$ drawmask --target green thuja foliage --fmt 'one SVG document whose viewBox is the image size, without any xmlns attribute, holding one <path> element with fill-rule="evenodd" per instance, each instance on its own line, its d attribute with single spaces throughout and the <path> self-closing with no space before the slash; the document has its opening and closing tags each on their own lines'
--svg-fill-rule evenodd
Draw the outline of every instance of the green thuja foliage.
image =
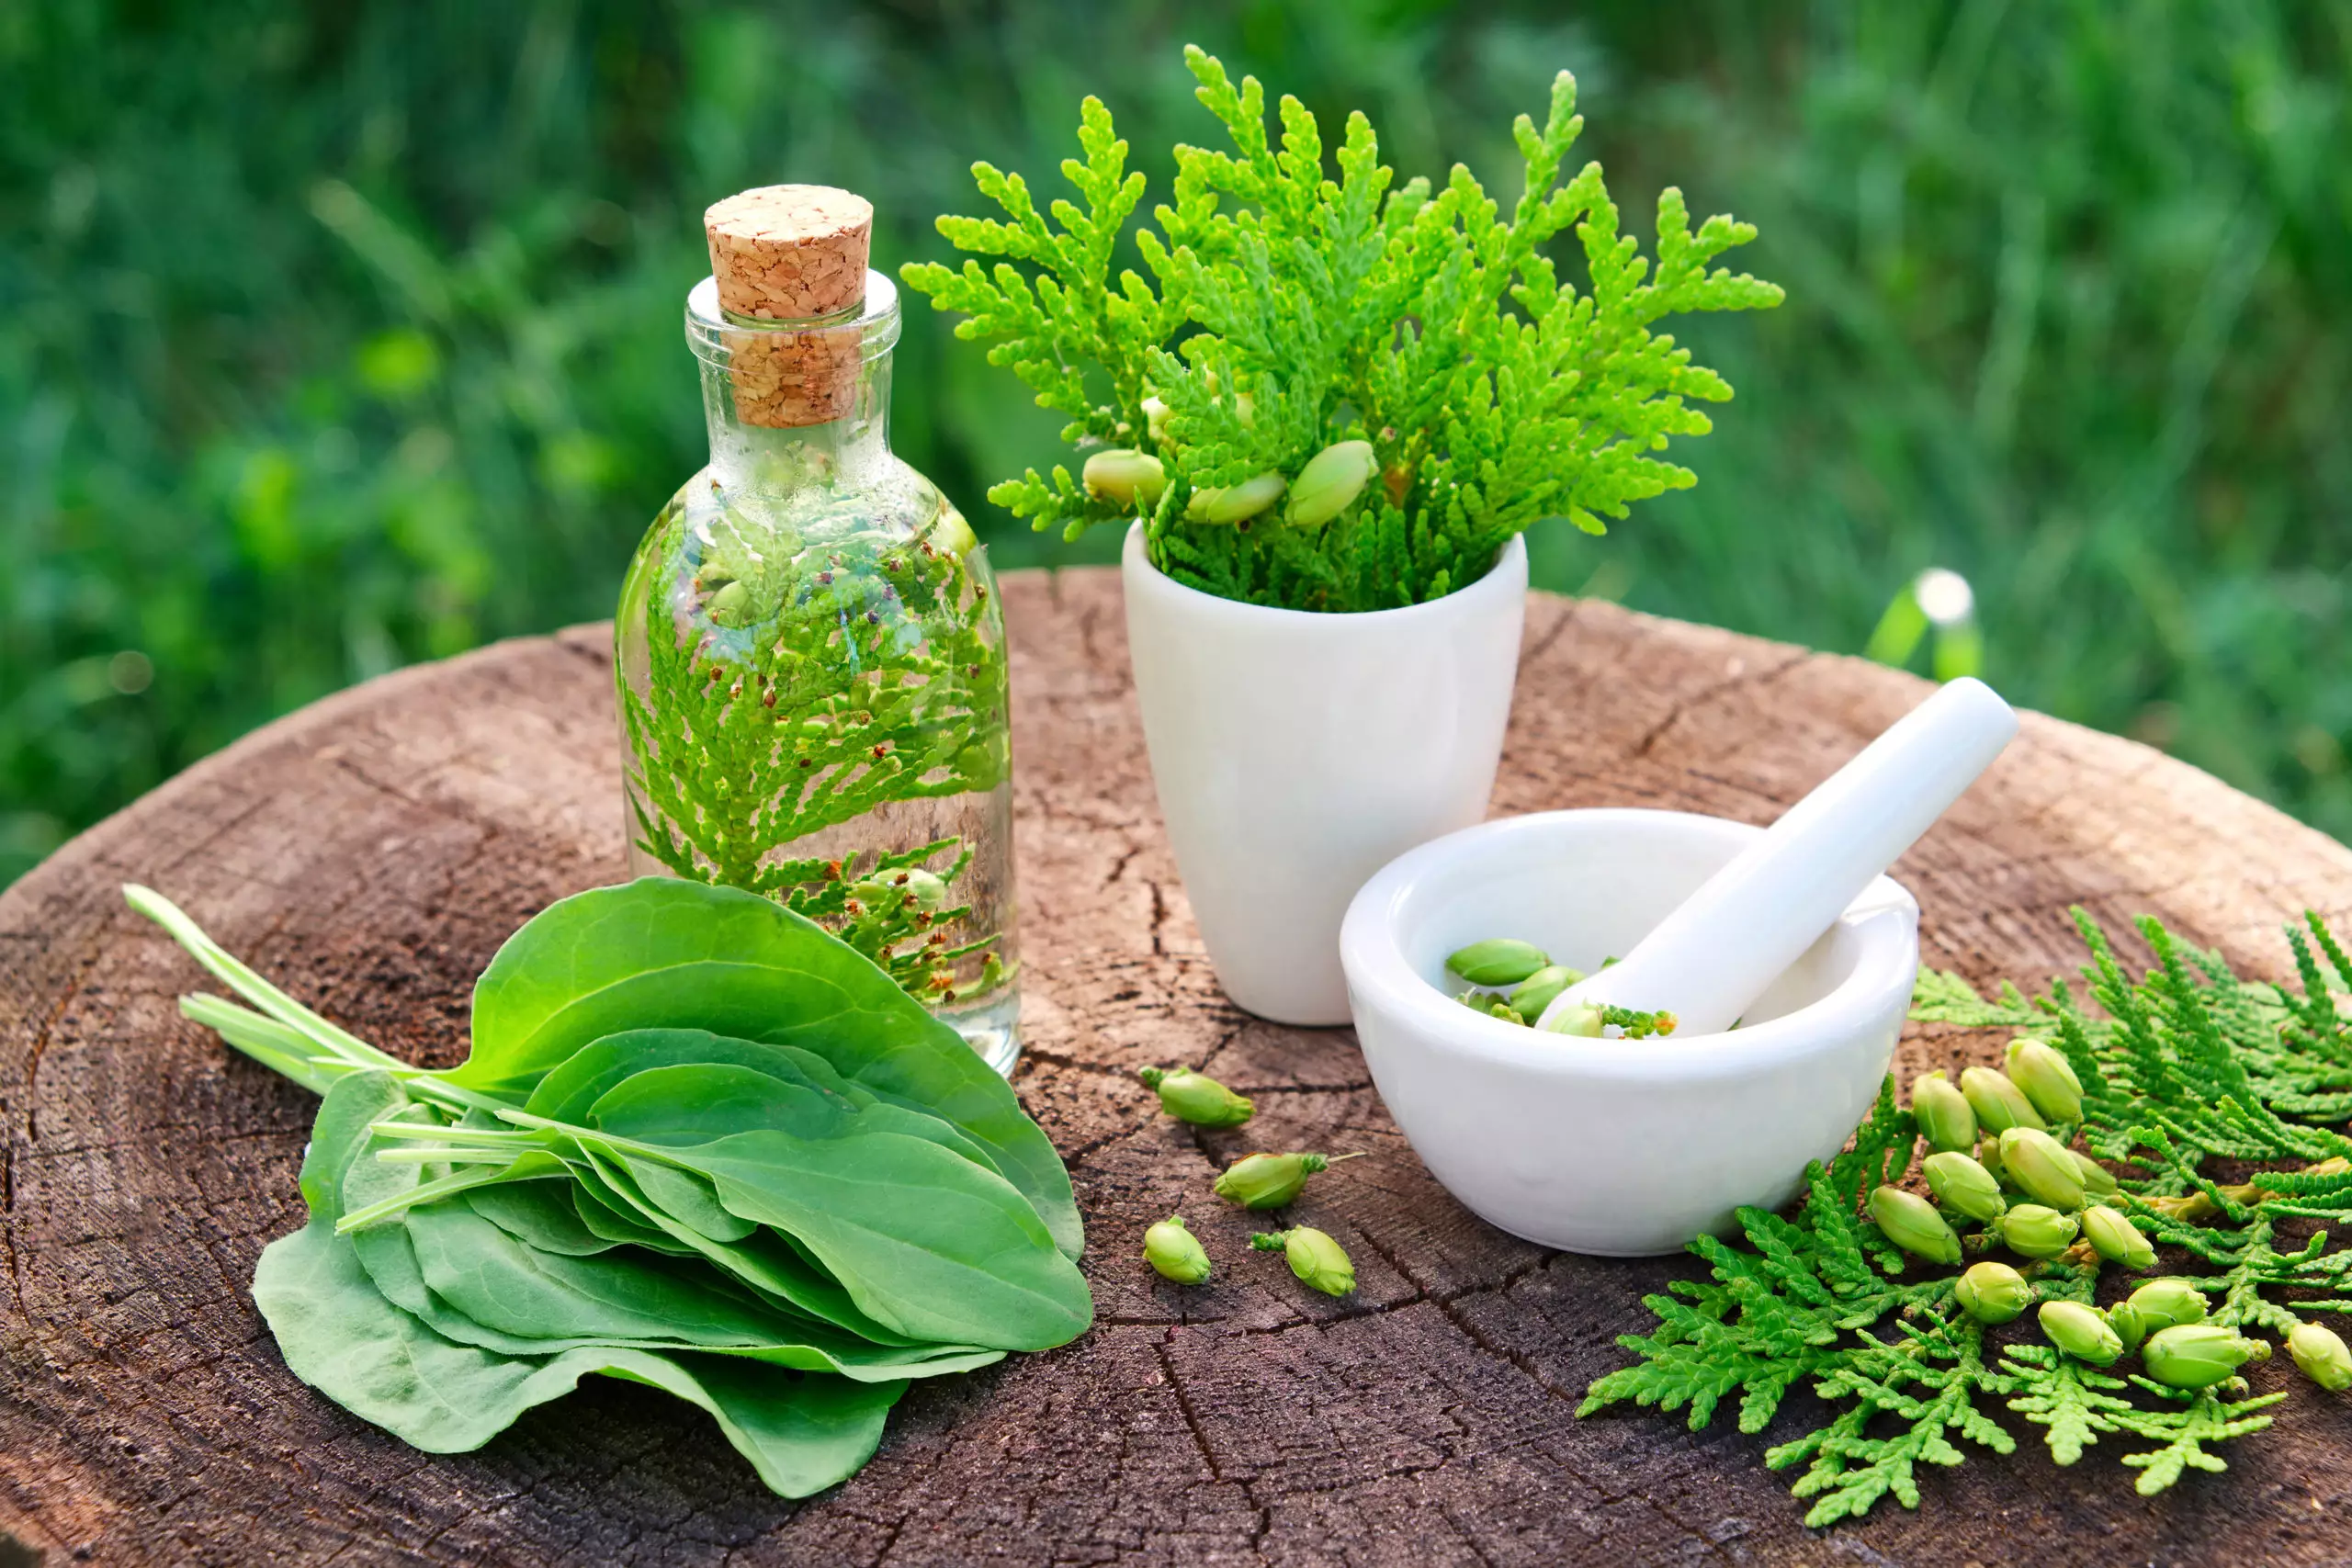
<svg viewBox="0 0 2352 1568">
<path fill-rule="evenodd" d="M 892 534 L 841 536 L 841 549 L 859 552 L 848 570 L 840 551 L 750 549 L 720 521 L 708 534 L 691 589 L 696 601 L 691 636 L 677 635 L 667 601 L 649 604 L 647 690 L 617 672 L 619 704 L 630 752 L 629 795 L 636 846 L 678 875 L 763 894 L 828 927 L 927 1000 L 955 1000 L 956 964 L 992 942 L 959 942 L 949 934 L 972 910 L 912 892 L 916 871 L 955 886 L 971 853 L 953 838 L 851 862 L 779 857 L 773 852 L 895 801 L 989 792 L 1007 772 L 1008 671 L 992 607 L 958 551 Z M 992 959 L 968 990 L 986 991 L 1002 977 Z M 654 528 L 671 525 L 680 503 L 674 500 Z"/>
<path fill-rule="evenodd" d="M 1579 1415 L 1623 1401 L 1689 1412 L 1693 1429 L 1708 1424 L 1721 1400 L 1737 1392 L 1741 1431 L 1764 1431 L 1789 1389 L 1803 1383 L 1833 1406 L 1825 1425 L 1766 1450 L 1770 1467 L 1804 1466 L 1794 1486 L 1815 1527 L 1862 1515 L 1886 1495 L 1917 1507 L 1918 1466 L 1962 1464 L 1971 1449 L 2008 1455 L 2017 1440 L 1996 1416 L 2004 1408 L 2041 1429 L 2053 1461 L 2072 1465 L 2104 1437 L 2152 1446 L 2120 1454 L 2143 1495 L 2166 1489 L 2188 1469 L 2225 1470 L 2211 1446 L 2266 1429 L 2283 1392 L 2250 1396 L 2241 1381 L 2188 1393 L 2119 1366 L 2099 1369 L 2040 1340 L 2030 1312 L 2008 1328 L 1986 1328 L 1958 1310 L 1949 1272 L 1908 1264 L 1879 1233 L 1864 1204 L 1875 1185 L 1902 1180 L 1915 1153 L 1916 1127 L 1888 1082 L 1847 1153 L 1809 1170 L 1805 1200 L 1787 1215 L 1741 1210 L 1745 1247 L 1705 1236 L 1690 1244 L 1713 1275 L 1647 1299 L 1659 1328 L 1620 1339 L 1639 1359 L 1594 1382 Z M 2284 1332 L 2303 1315 L 2352 1313 L 2352 1247 L 2328 1245 L 2352 1229 L 2352 1139 L 2334 1126 L 2352 1107 L 2352 958 L 2315 914 L 2287 931 L 2299 983 L 2283 986 L 2240 979 L 2218 954 L 2186 949 L 2153 919 L 2138 922 L 2155 965 L 2133 981 L 2105 932 L 2079 909 L 2074 918 L 2090 954 L 2082 988 L 2059 979 L 2039 997 L 2006 982 L 1986 998 L 1956 975 L 1922 972 L 1915 994 L 1915 1020 L 2030 1032 L 2062 1049 L 2083 1085 L 2082 1121 L 2053 1132 L 2111 1165 L 2121 1191 L 2103 1201 L 2128 1214 L 2210 1301 L 2210 1322 L 2245 1333 Z M 2018 1260 L 2038 1301 L 2097 1299 L 2101 1259 L 2083 1244 L 2054 1260 Z M 1971 1252 L 1997 1245 L 1980 1232 L 1963 1238 Z"/>
<path fill-rule="evenodd" d="M 1166 484 L 1155 497 L 1091 491 L 1062 467 L 994 486 L 990 500 L 1073 538 L 1093 524 L 1143 516 L 1150 559 L 1176 580 L 1226 597 L 1294 608 L 1352 612 L 1436 599 L 1486 573 L 1504 542 L 1540 518 L 1563 514 L 1595 534 L 1637 502 L 1694 482 L 1690 471 L 1659 457 L 1671 438 L 1712 428 L 1699 403 L 1727 400 L 1732 389 L 1654 326 L 1675 312 L 1768 308 L 1783 298 L 1778 287 L 1710 265 L 1756 231 L 1722 215 L 1692 228 L 1679 190 L 1667 188 L 1657 203 L 1656 270 L 1623 234 L 1597 162 L 1561 180 L 1579 130 L 1573 77 L 1558 73 L 1545 122 L 1515 121 L 1525 186 L 1508 213 L 1458 164 L 1441 189 L 1418 177 L 1397 186 L 1363 115 L 1350 116 L 1329 177 L 1319 124 L 1295 97 L 1281 99 L 1279 143 L 1269 138 L 1263 88 L 1251 77 L 1236 85 L 1216 59 L 1188 47 L 1198 98 L 1224 127 L 1230 152 L 1179 146 L 1173 196 L 1134 237 L 1149 277 L 1111 263 L 1146 188 L 1101 101 L 1083 102 L 1078 158 L 1061 166 L 1080 199 L 1040 208 L 1021 176 L 976 164 L 977 185 L 1004 219 L 941 218 L 940 231 L 969 256 L 959 272 L 933 263 L 905 268 L 908 284 L 967 318 L 956 328 L 1069 420 L 1063 436 L 1080 448 L 1139 449 L 1161 463 Z M 1371 444 L 1375 471 L 1335 517 L 1292 521 L 1279 505 L 1235 524 L 1208 521 L 1196 502 L 1262 475 L 1294 479 L 1315 454 L 1347 440 Z M 1561 279 L 1546 246 L 1571 230 L 1582 253 L 1587 288 Z"/>
</svg>

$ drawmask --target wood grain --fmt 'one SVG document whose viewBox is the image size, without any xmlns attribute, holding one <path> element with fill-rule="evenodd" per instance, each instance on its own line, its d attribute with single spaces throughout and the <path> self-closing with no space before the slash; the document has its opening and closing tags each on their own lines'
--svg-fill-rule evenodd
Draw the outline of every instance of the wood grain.
<svg viewBox="0 0 2352 1568">
<path fill-rule="evenodd" d="M 1233 1010 L 1214 985 L 1161 831 L 1130 692 L 1115 575 L 1010 576 L 1028 1051 L 1016 1085 L 1069 1160 L 1087 1216 L 1101 1325 L 1074 1347 L 912 1393 L 871 1467 L 836 1492 L 797 1506 L 770 1496 L 698 1414 L 653 1393 L 598 1380 L 470 1456 L 425 1457 L 345 1415 L 288 1375 L 246 1293 L 259 1247 L 299 1223 L 295 1174 L 314 1102 L 175 1016 L 198 972 L 119 902 L 119 882 L 152 883 L 296 994 L 400 1055 L 439 1065 L 462 1056 L 469 983 L 507 932 L 553 898 L 624 874 L 616 742 L 604 627 L 505 644 L 368 682 L 251 736 L 77 840 L 0 897 L 0 1529 L 54 1563 L 1116 1563 L 1996 1562 L 2340 1562 L 2352 1558 L 2352 1405 L 2298 1389 L 2272 1438 L 2236 1446 L 2231 1471 L 2142 1500 L 2107 1451 L 2062 1472 L 2037 1450 L 1926 1478 L 1924 1506 L 1817 1535 L 1759 1457 L 1806 1401 L 1761 1438 L 1641 1414 L 1576 1421 L 1573 1405 L 1680 1263 L 1584 1260 L 1517 1242 L 1473 1219 L 1434 1186 L 1385 1114 L 1348 1032 L 1274 1027 Z M 2077 961 L 2064 909 L 2078 901 L 2112 924 L 2146 910 L 2257 974 L 2280 973 L 2279 920 L 2308 906 L 2352 922 L 2352 852 L 2135 743 L 2031 716 L 2018 745 L 1897 869 L 1922 901 L 1927 961 L 1978 978 L 2045 976 Z M 1767 821 L 1924 693 L 1910 676 L 1712 630 L 1538 596 L 1495 810 L 1646 803 Z M 1362 1288 L 1341 1303 L 1306 1293 L 1205 1189 L 1218 1166 L 1250 1146 L 1369 1150 L 1317 1183 L 1298 1213 L 1350 1247 Z M 1188 1131 L 1157 1116 L 1132 1069 L 1182 1061 L 1257 1097 L 1261 1115 L 1244 1134 Z M 1221 1265 L 1212 1285 L 1182 1292 L 1136 1261 L 1144 1226 L 1181 1206 Z M 1998 1042 L 1942 1029 L 1906 1038 L 1901 1070 L 1991 1058 Z M 2290 1378 L 2282 1357 L 2255 1371 L 2261 1389 Z"/>
</svg>

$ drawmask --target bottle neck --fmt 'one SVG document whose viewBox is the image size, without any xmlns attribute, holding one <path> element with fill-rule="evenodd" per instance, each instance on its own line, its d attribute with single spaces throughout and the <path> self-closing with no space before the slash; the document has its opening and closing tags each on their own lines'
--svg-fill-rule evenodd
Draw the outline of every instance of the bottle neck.
<svg viewBox="0 0 2352 1568">
<path fill-rule="evenodd" d="M 734 369 L 705 361 L 700 367 L 712 476 L 729 493 L 783 495 L 817 480 L 862 482 L 878 471 L 888 460 L 888 417 L 890 396 L 891 355 L 886 350 L 864 361 L 844 398 L 845 410 L 838 419 L 796 426 L 776 426 L 749 422 L 743 417 Z"/>
<path fill-rule="evenodd" d="M 891 353 L 899 336 L 900 319 L 896 288 L 880 274 L 868 271 L 862 305 L 841 315 L 808 321 L 752 320 L 722 314 L 714 280 L 707 278 L 688 296 L 685 335 L 699 363 L 713 478 L 730 493 L 783 496 L 811 483 L 863 483 L 878 477 L 887 466 Z"/>
</svg>

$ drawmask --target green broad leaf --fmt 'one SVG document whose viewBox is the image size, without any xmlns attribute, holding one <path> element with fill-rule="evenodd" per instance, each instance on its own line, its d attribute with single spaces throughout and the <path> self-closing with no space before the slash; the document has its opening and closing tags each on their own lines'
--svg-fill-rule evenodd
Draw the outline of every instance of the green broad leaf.
<svg viewBox="0 0 2352 1568">
<path fill-rule="evenodd" d="M 1083 1247 L 1083 1230 L 1062 1161 L 1002 1078 L 879 969 L 812 923 L 753 894 L 677 880 L 646 878 L 565 898 L 535 917 L 503 946 L 475 988 L 472 1055 L 447 1077 L 456 1083 L 526 1099 L 540 1079 L 583 1047 L 625 1030 L 656 1027 L 701 1030 L 741 1040 L 802 1048 L 825 1060 L 843 1079 L 939 1116 L 987 1150 L 1002 1176 L 1026 1197 L 1063 1253 L 1074 1258 Z"/>
<path fill-rule="evenodd" d="M 705 1066 L 735 1068 L 758 1074 L 773 1081 L 764 1105 L 773 1123 L 803 1136 L 832 1136 L 855 1103 L 837 1087 L 842 1081 L 820 1057 L 782 1046 L 718 1035 L 703 1029 L 650 1028 L 628 1030 L 598 1038 L 571 1055 L 544 1077 L 523 1105 L 527 1113 L 564 1122 L 585 1123 L 595 1103 L 631 1077 L 649 1072 Z M 832 1082 L 820 1082 L 806 1067 L 814 1059 Z"/>
<path fill-rule="evenodd" d="M 1074 1264 L 1060 1252 L 1028 1201 L 1008 1183 L 930 1142 L 883 1132 L 816 1141 L 769 1131 L 738 1134 L 671 1155 L 716 1181 L 720 1199 L 732 1212 L 793 1235 L 842 1283 L 861 1309 L 906 1334 L 932 1340 L 1036 1351 L 1069 1342 L 1091 1324 L 1092 1300 Z"/>
<path fill-rule="evenodd" d="M 680 1254 L 701 1257 L 760 1295 L 789 1310 L 803 1313 L 875 1343 L 904 1346 L 922 1342 L 877 1321 L 860 1307 L 842 1283 L 789 1245 L 789 1238 L 763 1232 L 732 1243 L 719 1241 L 676 1219 L 643 1194 L 627 1161 L 593 1149 L 582 1150 L 583 1163 L 575 1168 L 583 1196 L 593 1190 L 604 1205 L 624 1213 Z"/>
<path fill-rule="evenodd" d="M 330 1222 L 315 1220 L 265 1249 L 255 1274 L 253 1295 L 294 1375 L 356 1415 L 427 1453 L 463 1452 L 480 1448 L 527 1410 L 569 1393 L 585 1375 L 606 1375 L 658 1387 L 707 1411 L 770 1489 L 786 1497 L 809 1496 L 854 1474 L 876 1451 L 888 1410 L 904 1390 L 904 1380 L 868 1382 L 802 1373 L 738 1359 L 612 1348 L 582 1348 L 547 1357 L 513 1357 L 455 1343 L 384 1298 L 361 1265 L 349 1237 L 336 1235 Z"/>
<path fill-rule="evenodd" d="M 539 1251 L 587 1258 L 609 1250 L 619 1243 L 592 1232 L 582 1222 L 573 1198 L 575 1185 L 568 1177 L 491 1185 L 464 1194 L 456 1201 Z"/>
</svg>

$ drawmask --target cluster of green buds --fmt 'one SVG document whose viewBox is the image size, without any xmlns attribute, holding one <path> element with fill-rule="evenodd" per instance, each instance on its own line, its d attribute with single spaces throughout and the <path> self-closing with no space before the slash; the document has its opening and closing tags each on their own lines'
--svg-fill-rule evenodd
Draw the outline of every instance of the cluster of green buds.
<svg viewBox="0 0 2352 1568">
<path fill-rule="evenodd" d="M 1234 1127 L 1247 1122 L 1254 1113 L 1254 1102 L 1214 1079 L 1183 1066 L 1171 1068 L 1144 1067 L 1136 1075 L 1146 1087 L 1157 1091 L 1163 1111 L 1182 1122 L 1207 1127 Z"/>
<path fill-rule="evenodd" d="M 1180 1214 L 1173 1214 L 1148 1228 L 1145 1235 L 1144 1257 L 1148 1265 L 1159 1275 L 1176 1283 L 1191 1285 L 1204 1282 L 1211 1275 L 1213 1266 L 1199 1241 L 1192 1235 Z"/>
<path fill-rule="evenodd" d="M 1587 977 L 1583 972 L 1553 962 L 1541 948 L 1519 939 L 1498 938 L 1474 942 L 1448 957 L 1447 970 L 1471 986 L 1453 998 L 1475 1011 L 1509 1022 L 1536 1026 L 1564 992 Z M 1549 1032 L 1598 1040 L 1612 1026 L 1629 1040 L 1672 1034 L 1679 1023 L 1672 1011 L 1647 1011 L 1610 1005 L 1570 1003 L 1540 1026 Z"/>
<path fill-rule="evenodd" d="M 1294 1274 L 1310 1288 L 1337 1298 L 1354 1291 L 1356 1284 L 1351 1260 L 1340 1244 L 1321 1230 L 1296 1225 L 1283 1232 L 1253 1234 L 1250 1246 L 1260 1251 L 1282 1251 Z"/>
<path fill-rule="evenodd" d="M 1308 1178 L 1337 1162 L 1333 1157 L 1312 1152 L 1295 1152 L 1283 1154 L 1253 1153 L 1234 1163 L 1219 1175 L 1213 1189 L 1217 1195 L 1256 1212 L 1283 1207 L 1297 1199 Z M 1338 1161 L 1360 1156 L 1360 1153 L 1337 1156 Z"/>
</svg>

